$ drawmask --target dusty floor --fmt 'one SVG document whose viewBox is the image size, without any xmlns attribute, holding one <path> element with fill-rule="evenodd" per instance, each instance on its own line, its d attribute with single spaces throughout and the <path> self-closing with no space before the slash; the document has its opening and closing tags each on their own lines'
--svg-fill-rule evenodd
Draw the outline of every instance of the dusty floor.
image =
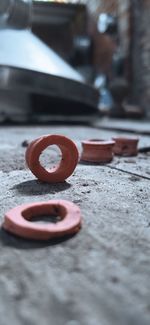
<svg viewBox="0 0 150 325">
<path fill-rule="evenodd" d="M 0 325 L 6 325 L 10 324 L 17 325 L 142 325 L 150 324 L 150 198 L 150 153 L 142 154 L 134 158 L 116 158 L 110 165 L 98 165 L 78 164 L 74 173 L 65 183 L 49 185 L 38 182 L 25 165 L 24 158 L 25 147 L 22 145 L 25 140 L 29 141 L 41 135 L 51 133 L 63 134 L 68 136 L 77 143 L 79 150 L 81 151 L 80 141 L 91 137 L 110 138 L 116 132 L 84 127 L 53 127 L 9 127 L 0 129 L 0 175 L 1 185 L 0 190 L 1 222 L 7 210 L 25 202 L 33 202 L 59 198 L 70 200 L 79 205 L 81 209 L 83 218 L 83 227 L 77 235 L 69 239 L 50 242 L 38 242 L 23 240 L 7 233 L 1 229 L 0 238 Z M 50 156 L 46 155 L 42 159 L 55 163 L 55 147 Z M 150 136 L 141 136 L 140 146 L 150 144 Z"/>
</svg>

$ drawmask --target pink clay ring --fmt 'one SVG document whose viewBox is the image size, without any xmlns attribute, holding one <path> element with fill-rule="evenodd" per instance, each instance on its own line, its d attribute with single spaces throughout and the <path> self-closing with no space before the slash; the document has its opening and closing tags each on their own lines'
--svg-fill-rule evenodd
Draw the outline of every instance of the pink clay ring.
<svg viewBox="0 0 150 325">
<path fill-rule="evenodd" d="M 79 154 L 78 155 L 78 150 L 74 142 L 68 138 L 64 136 L 60 135 L 47 135 L 38 138 L 31 142 L 28 147 L 26 151 L 26 155 L 25 156 L 27 165 L 31 171 L 39 180 L 50 183 L 58 182 L 62 182 L 66 180 L 73 172 L 78 162 Z M 60 149 L 62 154 L 62 158 L 59 164 L 55 167 L 51 168 L 47 171 L 40 163 L 39 158 L 42 152 L 50 145 L 57 145 Z"/>
<path fill-rule="evenodd" d="M 123 137 L 119 136 L 117 137 L 113 137 L 113 139 L 115 142 L 114 149 L 113 147 L 114 153 L 114 154 L 122 156 L 136 156 L 138 153 L 138 147 L 137 149 L 139 139 L 135 137 L 136 138 L 128 137 Z"/>
<path fill-rule="evenodd" d="M 81 226 L 81 213 L 79 207 L 71 202 L 63 200 L 51 200 L 47 202 L 39 202 L 30 204 L 26 204 L 18 206 L 12 209 L 5 214 L 4 222 L 2 226 L 6 230 L 13 234 L 26 238 L 31 239 L 46 240 L 57 237 L 61 237 L 66 235 L 70 235 L 74 234 L 78 232 Z M 52 214 L 60 217 L 62 221 L 60 221 L 55 224 L 51 223 L 45 224 L 38 224 L 29 221 L 37 216 L 49 215 Z"/>
<path fill-rule="evenodd" d="M 90 140 L 82 141 L 82 145 L 83 149 L 81 157 L 81 161 L 93 162 L 98 163 L 106 163 L 110 162 L 113 158 L 113 147 L 115 143 L 114 141 L 110 140 L 111 141 L 106 141 L 98 139 L 92 139 Z"/>
</svg>

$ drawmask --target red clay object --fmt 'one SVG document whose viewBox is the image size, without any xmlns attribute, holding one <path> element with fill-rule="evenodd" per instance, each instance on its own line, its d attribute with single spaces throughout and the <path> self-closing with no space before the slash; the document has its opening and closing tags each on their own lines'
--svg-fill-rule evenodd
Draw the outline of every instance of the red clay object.
<svg viewBox="0 0 150 325">
<path fill-rule="evenodd" d="M 15 207 L 17 208 L 12 209 L 6 213 L 3 225 L 2 224 L 3 228 L 13 234 L 26 238 L 31 239 L 42 240 L 46 240 L 57 237 L 61 237 L 66 235 L 70 235 L 74 234 L 78 232 L 81 226 L 81 213 L 79 207 L 71 202 L 63 200 L 52 200 L 47 202 L 39 202 L 30 204 L 26 204 Z M 55 224 L 51 223 L 45 224 L 39 224 L 28 221 L 34 218 L 36 216 L 49 215 L 51 214 L 59 216 L 63 219 Z"/>
<path fill-rule="evenodd" d="M 83 152 L 82 150 L 81 160 L 83 161 L 99 163 L 106 163 L 110 162 L 113 158 L 113 147 L 115 142 L 111 140 L 112 141 L 106 141 L 98 139 L 90 139 L 92 140 L 82 141 Z"/>
<path fill-rule="evenodd" d="M 139 139 L 138 138 L 120 137 L 113 137 L 113 139 L 115 142 L 115 144 L 113 150 L 116 155 L 125 156 L 136 156 L 138 153 L 138 147 L 137 149 Z"/>
<path fill-rule="evenodd" d="M 26 151 L 26 155 L 25 156 L 27 164 L 32 173 L 40 180 L 48 183 L 61 182 L 65 181 L 73 172 L 78 162 L 79 155 L 78 150 L 74 142 L 68 138 L 64 136 L 60 135 L 46 135 L 36 139 L 30 143 Z M 62 154 L 62 158 L 58 166 L 52 168 L 48 170 L 45 169 L 40 163 L 39 158 L 42 152 L 50 145 L 57 145 L 60 149 Z"/>
</svg>

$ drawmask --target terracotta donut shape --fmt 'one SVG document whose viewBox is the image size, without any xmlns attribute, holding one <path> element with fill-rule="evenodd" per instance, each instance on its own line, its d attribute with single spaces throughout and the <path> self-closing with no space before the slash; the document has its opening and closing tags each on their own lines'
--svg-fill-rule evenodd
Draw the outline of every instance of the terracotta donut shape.
<svg viewBox="0 0 150 325">
<path fill-rule="evenodd" d="M 110 162 L 113 158 L 113 147 L 115 143 L 114 141 L 110 140 L 106 141 L 99 139 L 89 139 L 91 140 L 86 140 L 82 141 L 82 148 L 83 148 L 81 156 L 81 161 L 93 162 L 100 163 L 105 163 Z"/>
<path fill-rule="evenodd" d="M 135 137 L 124 137 L 119 136 L 117 137 L 113 137 L 114 142 L 115 140 L 115 145 L 113 149 L 114 153 L 114 154 L 122 156 L 136 156 L 138 153 L 138 146 L 139 138 Z"/>
<path fill-rule="evenodd" d="M 39 240 L 46 240 L 57 237 L 61 237 L 66 235 L 70 235 L 74 234 L 80 230 L 81 224 L 81 213 L 79 207 L 73 203 L 65 200 L 51 200 L 47 202 L 39 202 L 30 204 L 26 204 L 18 206 L 12 209 L 5 214 L 5 220 L 4 218 L 3 228 L 11 233 L 25 238 Z M 59 216 L 63 219 L 55 224 L 51 223 L 44 224 L 39 224 L 28 221 L 34 218 L 36 216 L 49 215 L 51 214 Z"/>
<path fill-rule="evenodd" d="M 46 135 L 36 139 L 30 143 L 26 151 L 26 156 L 25 154 L 26 162 L 27 164 L 32 173 L 40 180 L 46 182 L 52 183 L 57 182 L 62 182 L 66 180 L 73 172 L 78 162 L 79 156 L 78 150 L 74 142 L 68 138 L 64 136 L 60 135 Z M 50 145 L 57 145 L 60 149 L 62 154 L 62 158 L 59 164 L 56 167 L 50 168 L 48 172 L 40 163 L 39 158 L 41 153 Z"/>
</svg>

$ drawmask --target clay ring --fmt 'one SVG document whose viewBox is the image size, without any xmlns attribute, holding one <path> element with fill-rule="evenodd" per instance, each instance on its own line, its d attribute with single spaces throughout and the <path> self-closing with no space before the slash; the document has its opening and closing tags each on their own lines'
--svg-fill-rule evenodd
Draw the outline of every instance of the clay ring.
<svg viewBox="0 0 150 325">
<path fill-rule="evenodd" d="M 48 135 L 40 137 L 39 138 L 31 142 L 28 147 L 25 154 L 26 162 L 28 166 L 31 171 L 38 179 L 42 181 L 51 183 L 56 182 L 62 182 L 66 180 L 73 172 L 78 162 L 78 156 L 79 158 L 78 150 L 74 142 L 68 138 L 64 136 L 60 135 Z M 62 158 L 58 166 L 51 168 L 47 171 L 40 163 L 39 158 L 43 150 L 44 151 L 49 145 L 57 145 L 60 149 L 62 154 Z"/>
<path fill-rule="evenodd" d="M 136 156 L 138 153 L 138 147 L 137 149 L 139 139 L 135 137 L 136 138 L 130 137 L 123 137 L 119 136 L 121 137 L 113 137 L 113 139 L 115 142 L 115 144 L 113 150 L 116 155 L 125 156 Z"/>
<path fill-rule="evenodd" d="M 82 141 L 82 145 L 83 149 L 81 156 L 81 161 L 84 161 L 98 163 L 106 163 L 110 162 L 113 158 L 113 147 L 115 143 L 114 141 L 110 140 L 111 141 L 106 141 L 98 139 L 90 139 L 92 140 L 88 140 Z"/>
<path fill-rule="evenodd" d="M 81 226 L 81 213 L 79 207 L 71 202 L 63 200 L 51 200 L 47 202 L 39 202 L 30 204 L 26 204 L 18 206 L 12 209 L 6 213 L 3 225 L 2 224 L 3 228 L 13 234 L 26 238 L 30 239 L 47 240 L 52 238 L 61 237 L 66 235 L 70 235 L 74 234 L 78 232 Z M 49 215 L 52 214 L 60 217 L 62 220 L 54 224 L 53 223 L 41 224 L 34 223 L 28 220 L 34 219 L 35 216 Z"/>
</svg>

